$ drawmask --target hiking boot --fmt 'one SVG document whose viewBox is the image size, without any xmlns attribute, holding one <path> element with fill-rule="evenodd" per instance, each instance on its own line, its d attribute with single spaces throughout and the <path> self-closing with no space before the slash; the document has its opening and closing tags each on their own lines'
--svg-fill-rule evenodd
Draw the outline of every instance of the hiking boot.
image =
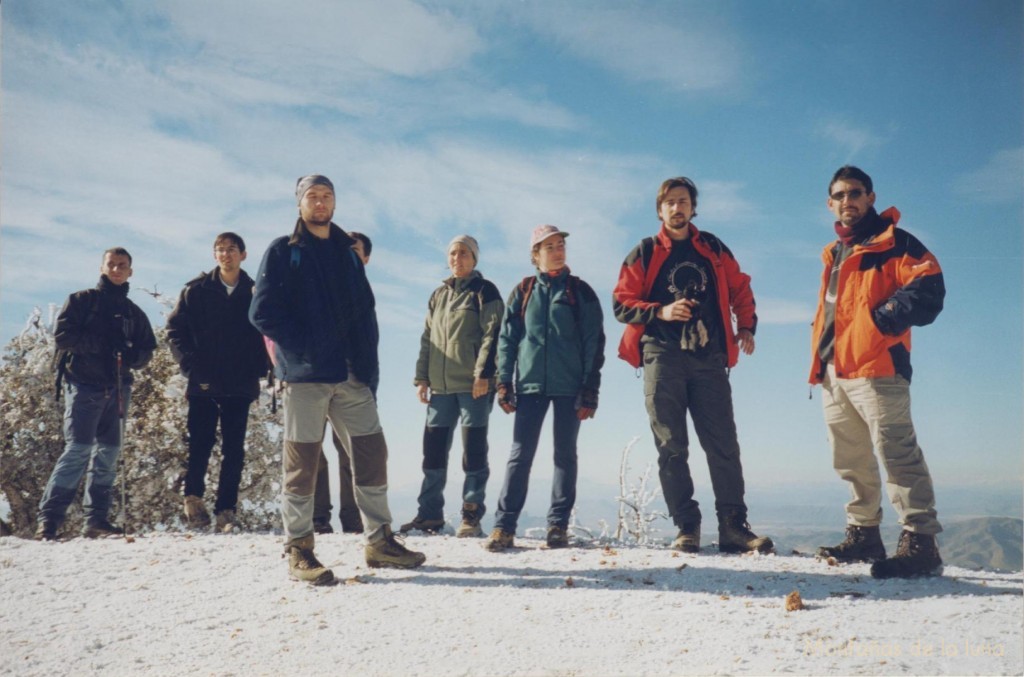
<svg viewBox="0 0 1024 677">
<path fill-rule="evenodd" d="M 423 564 L 426 559 L 424 553 L 408 550 L 403 543 L 392 531 L 390 526 L 386 524 L 382 526 L 382 537 L 365 545 L 365 554 L 367 565 L 372 568 L 386 568 L 409 569 L 416 568 Z"/>
<path fill-rule="evenodd" d="M 739 553 L 756 551 L 765 554 L 774 553 L 774 545 L 771 539 L 767 537 L 759 537 L 751 531 L 750 526 L 743 514 L 735 513 L 720 518 L 719 525 L 719 550 L 723 553 Z"/>
<path fill-rule="evenodd" d="M 557 525 L 552 525 L 547 529 L 546 541 L 547 547 L 551 549 L 565 548 L 569 547 L 568 535 L 565 528 Z"/>
<path fill-rule="evenodd" d="M 197 496 L 184 496 L 184 513 L 186 524 L 190 529 L 203 529 L 209 527 L 211 523 L 211 519 L 202 498 Z"/>
<path fill-rule="evenodd" d="M 43 519 L 38 524 L 34 536 L 34 540 L 47 541 L 54 541 L 58 540 L 57 533 L 58 526 L 57 523 L 49 520 Z"/>
<path fill-rule="evenodd" d="M 424 519 L 418 516 L 410 522 L 405 524 L 400 527 L 400 532 L 404 534 L 410 531 L 415 530 L 430 534 L 436 534 L 440 532 L 445 525 L 445 519 Z"/>
<path fill-rule="evenodd" d="M 311 535 L 294 541 L 286 547 L 289 563 L 289 577 L 295 580 L 309 583 L 315 586 L 332 585 L 335 581 L 333 572 L 321 564 L 313 553 L 314 537 Z"/>
<path fill-rule="evenodd" d="M 216 514 L 216 530 L 221 533 L 231 533 L 235 528 L 235 519 L 236 515 L 234 510 L 230 509 L 225 509 Z"/>
<path fill-rule="evenodd" d="M 686 553 L 698 553 L 700 549 L 700 533 L 701 523 L 699 522 L 684 522 L 680 528 L 677 536 L 670 546 L 671 549 Z"/>
<path fill-rule="evenodd" d="M 818 549 L 817 556 L 823 558 L 833 558 L 840 562 L 872 562 L 885 559 L 886 555 L 884 545 L 881 538 L 879 526 L 866 526 L 847 525 L 844 541 L 834 546 L 823 546 Z"/>
<path fill-rule="evenodd" d="M 313 521 L 313 532 L 320 535 L 334 533 L 334 531 L 329 518 L 315 518 Z"/>
<path fill-rule="evenodd" d="M 874 562 L 870 571 L 873 578 L 907 578 L 921 576 L 941 575 L 943 568 L 935 536 L 926 534 L 920 534 L 904 530 L 901 533 L 896 553 L 893 557 Z"/>
<path fill-rule="evenodd" d="M 496 527 L 485 542 L 484 546 L 486 550 L 493 552 L 501 552 L 507 549 L 514 547 L 514 533 L 508 532 Z"/>
<path fill-rule="evenodd" d="M 124 535 L 124 530 L 112 524 L 105 519 L 94 519 L 88 521 L 82 532 L 82 536 L 89 539 L 104 538 L 112 536 L 119 536 Z"/>
<path fill-rule="evenodd" d="M 341 523 L 342 533 L 362 534 L 364 531 L 364 527 L 359 510 L 347 510 L 343 509 L 339 515 Z"/>
<path fill-rule="evenodd" d="M 484 535 L 480 523 L 485 510 L 476 503 L 464 503 L 462 513 L 462 521 L 456 532 L 456 538 L 477 537 Z"/>
</svg>

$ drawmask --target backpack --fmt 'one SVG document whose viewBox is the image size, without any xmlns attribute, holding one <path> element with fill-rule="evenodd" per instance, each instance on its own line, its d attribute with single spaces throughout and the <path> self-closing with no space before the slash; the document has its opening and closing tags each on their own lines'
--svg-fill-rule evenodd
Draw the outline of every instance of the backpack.
<svg viewBox="0 0 1024 677">
<path fill-rule="evenodd" d="M 570 274 L 567 279 L 565 293 L 572 311 L 575 324 L 579 327 L 581 314 L 580 305 L 578 300 L 579 292 L 580 278 Z M 522 298 L 520 312 L 520 316 L 525 322 L 525 316 L 527 305 L 532 294 L 533 289 L 536 282 L 536 274 L 525 278 L 519 283 L 518 288 Z"/>
<path fill-rule="evenodd" d="M 71 351 L 55 347 L 55 351 L 51 363 L 55 373 L 55 402 L 59 404 L 62 388 L 62 384 L 67 370 L 67 366 L 71 356 Z M 90 295 L 90 302 L 83 325 L 87 327 L 93 320 L 99 312 L 100 295 L 97 292 Z"/>
</svg>

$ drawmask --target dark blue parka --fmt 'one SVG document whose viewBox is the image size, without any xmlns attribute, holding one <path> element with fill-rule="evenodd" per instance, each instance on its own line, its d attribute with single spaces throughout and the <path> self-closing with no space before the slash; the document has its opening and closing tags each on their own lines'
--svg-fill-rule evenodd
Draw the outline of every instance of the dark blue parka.
<svg viewBox="0 0 1024 677">
<path fill-rule="evenodd" d="M 347 380 L 349 364 L 354 375 L 362 383 L 372 384 L 378 372 L 377 329 L 374 298 L 362 263 L 351 249 L 355 241 L 333 223 L 329 225 L 329 239 L 317 243 L 300 218 L 291 237 L 284 236 L 272 242 L 261 262 L 249 315 L 250 322 L 272 342 L 276 377 L 282 381 L 294 383 L 337 383 Z M 314 247 L 329 247 L 328 256 L 316 255 Z M 326 270 L 324 261 L 337 268 Z"/>
</svg>

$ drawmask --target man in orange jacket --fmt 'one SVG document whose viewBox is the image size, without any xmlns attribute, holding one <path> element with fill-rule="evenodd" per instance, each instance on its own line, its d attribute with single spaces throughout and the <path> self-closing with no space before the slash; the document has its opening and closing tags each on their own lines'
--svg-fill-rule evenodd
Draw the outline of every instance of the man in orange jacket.
<svg viewBox="0 0 1024 677">
<path fill-rule="evenodd" d="M 931 324 L 942 309 L 945 292 L 942 272 L 935 257 L 911 234 L 897 227 L 900 214 L 893 206 L 879 214 L 874 208 L 876 198 L 871 178 L 858 167 L 845 166 L 836 171 L 830 183 L 827 204 L 838 220 L 834 227 L 839 239 L 824 249 L 824 267 L 819 302 L 813 326 L 811 384 L 823 384 L 823 406 L 836 472 L 850 484 L 852 499 L 847 505 L 846 540 L 835 546 L 819 548 L 818 555 L 844 561 L 873 561 L 871 572 L 875 578 L 906 577 L 941 573 L 941 562 L 935 537 L 942 529 L 937 519 L 932 481 L 912 423 L 910 411 L 910 327 Z M 881 518 L 881 479 L 875 452 L 880 455 L 887 472 L 887 490 L 903 527 L 895 556 L 887 558 L 879 529 Z"/>
<path fill-rule="evenodd" d="M 625 259 L 613 295 L 615 317 L 626 325 L 618 355 L 636 369 L 643 365 L 647 409 L 659 456 L 659 477 L 669 512 L 679 532 L 671 547 L 682 552 L 699 553 L 701 516 L 688 463 L 689 447 L 687 420 L 688 412 L 708 461 L 719 526 L 719 551 L 724 552 L 774 551 L 772 539 L 755 535 L 747 522 L 744 482 L 727 370 L 736 365 L 740 353 L 753 354 L 757 319 L 750 277 L 742 272 L 731 251 L 712 233 L 699 231 L 691 220 L 696 216 L 697 188 L 689 178 L 679 177 L 664 181 L 656 198 L 656 210 L 662 222 L 658 235 L 644 239 Z"/>
</svg>

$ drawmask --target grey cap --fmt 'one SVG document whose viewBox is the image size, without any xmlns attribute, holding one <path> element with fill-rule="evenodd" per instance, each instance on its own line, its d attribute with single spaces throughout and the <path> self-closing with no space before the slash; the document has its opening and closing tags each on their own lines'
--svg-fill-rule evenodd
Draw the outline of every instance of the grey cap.
<svg viewBox="0 0 1024 677">
<path fill-rule="evenodd" d="M 296 194 L 297 202 L 301 203 L 304 194 L 312 187 L 316 185 L 322 185 L 327 187 L 334 191 L 333 183 L 325 176 L 317 174 L 311 174 L 298 179 L 296 187 Z"/>
<path fill-rule="evenodd" d="M 449 242 L 447 250 L 450 252 L 452 248 L 455 244 L 462 244 L 468 248 L 472 254 L 475 262 L 479 262 L 479 246 L 477 241 L 470 235 L 463 234 L 455 237 Z"/>
</svg>

